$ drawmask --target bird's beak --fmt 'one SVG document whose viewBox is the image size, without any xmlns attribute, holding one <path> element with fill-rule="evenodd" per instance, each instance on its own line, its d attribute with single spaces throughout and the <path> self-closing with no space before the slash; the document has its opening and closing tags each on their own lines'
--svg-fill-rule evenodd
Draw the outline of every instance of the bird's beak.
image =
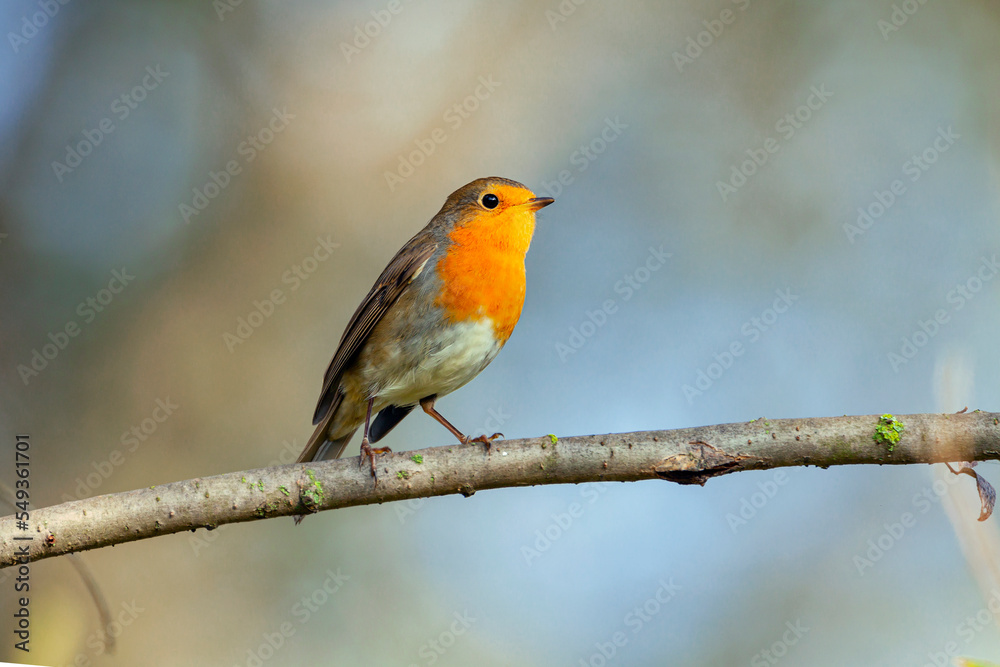
<svg viewBox="0 0 1000 667">
<path fill-rule="evenodd" d="M 526 201 L 523 205 L 528 207 L 532 211 L 537 211 L 542 208 L 551 204 L 556 200 L 550 197 L 536 197 Z"/>
</svg>

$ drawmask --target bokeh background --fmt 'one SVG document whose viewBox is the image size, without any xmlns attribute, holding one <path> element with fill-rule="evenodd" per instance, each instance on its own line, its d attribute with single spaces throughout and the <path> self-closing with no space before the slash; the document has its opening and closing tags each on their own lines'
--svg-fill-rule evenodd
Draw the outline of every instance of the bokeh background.
<svg viewBox="0 0 1000 667">
<path fill-rule="evenodd" d="M 852 2 L 409 2 L 75 2 L 12 0 L 0 4 L 0 439 L 31 434 L 35 505 L 291 461 L 306 441 L 321 378 L 347 320 L 386 262 L 459 185 L 488 174 L 514 178 L 558 201 L 542 212 L 527 263 L 528 295 L 519 327 L 503 353 L 479 378 L 438 405 L 462 429 L 517 437 L 598 433 L 787 417 L 996 409 L 1000 402 L 997 302 L 1000 8 L 993 2 Z M 85 554 L 115 613 L 118 656 L 106 656 L 94 607 L 73 569 L 60 558 L 32 566 L 33 661 L 40 664 L 247 665 L 938 665 L 955 653 L 999 659 L 996 519 L 981 525 L 972 482 L 915 466 L 743 473 L 691 488 L 655 482 L 516 489 L 330 512 L 305 521 L 271 520 L 155 539 Z M 386 441 L 398 450 L 449 443 L 446 431 L 419 413 L 406 420 Z M 277 289 L 282 299 L 239 344 L 226 338 Z M 79 329 L 35 374 L 22 371 L 71 324 Z M 13 582 L 1 572 L 0 616 L 9 620 Z M 735 341 L 743 355 L 711 367 Z M 24 661 L 7 639 L 0 659 Z M 11 483 L 12 446 L 0 468 Z M 920 328 L 942 310 L 947 321 Z"/>
</svg>

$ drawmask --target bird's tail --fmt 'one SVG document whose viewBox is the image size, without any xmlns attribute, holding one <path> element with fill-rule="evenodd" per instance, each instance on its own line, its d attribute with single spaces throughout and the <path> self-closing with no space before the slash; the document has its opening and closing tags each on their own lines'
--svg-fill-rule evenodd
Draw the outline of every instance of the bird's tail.
<svg viewBox="0 0 1000 667">
<path fill-rule="evenodd" d="M 356 431 L 355 429 L 345 436 L 334 440 L 328 438 L 327 432 L 339 406 L 338 400 L 328 411 L 325 417 L 320 422 L 296 462 L 301 463 L 339 458 Z"/>
<path fill-rule="evenodd" d="M 325 414 L 318 421 L 314 421 L 316 428 L 296 462 L 305 463 L 324 460 L 339 457 L 356 430 L 352 430 L 346 437 L 330 440 L 328 436 L 329 428 L 335 417 L 344 398 L 342 393 L 336 392 L 333 401 L 327 406 Z"/>
</svg>

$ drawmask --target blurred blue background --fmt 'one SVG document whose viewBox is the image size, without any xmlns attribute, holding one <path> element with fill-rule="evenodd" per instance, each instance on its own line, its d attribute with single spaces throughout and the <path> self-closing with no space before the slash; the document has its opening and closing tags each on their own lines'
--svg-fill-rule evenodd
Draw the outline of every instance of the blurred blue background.
<svg viewBox="0 0 1000 667">
<path fill-rule="evenodd" d="M 528 294 L 520 324 L 506 349 L 479 378 L 438 405 L 460 429 L 518 437 L 602 433 L 785 417 L 994 409 L 1000 404 L 997 259 L 1000 9 L 990 2 L 570 2 L 120 2 L 10 1 L 0 5 L 0 363 L 0 438 L 31 433 L 35 505 L 292 461 L 306 441 L 323 371 L 352 312 L 394 252 L 435 213 L 450 192 L 479 176 L 504 175 L 558 201 L 542 212 L 527 262 Z M 1000 658 L 997 520 L 979 524 L 974 485 L 917 466 L 741 473 L 692 488 L 657 482 L 514 489 L 324 513 L 297 528 L 287 519 L 165 537 L 84 554 L 113 606 L 119 656 L 107 658 L 92 603 L 67 562 L 56 559 L 33 566 L 34 661 L 44 664 L 245 665 L 934 665 L 958 654 Z M 416 414 L 386 440 L 396 450 L 447 444 L 450 436 L 432 420 Z M 7 619 L 11 581 L 1 572 L 0 610 Z M 240 317 L 257 324 L 238 343 Z M 4 641 L 0 659 L 24 660 Z"/>
</svg>

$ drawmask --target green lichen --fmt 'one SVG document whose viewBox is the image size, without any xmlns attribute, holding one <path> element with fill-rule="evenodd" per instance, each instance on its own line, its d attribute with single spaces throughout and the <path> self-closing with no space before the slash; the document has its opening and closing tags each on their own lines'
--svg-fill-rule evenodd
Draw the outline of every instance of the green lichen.
<svg viewBox="0 0 1000 667">
<path fill-rule="evenodd" d="M 283 486 L 279 486 L 279 490 L 286 496 L 289 496 L 290 494 L 288 490 L 285 486 L 281 485 Z"/>
<path fill-rule="evenodd" d="M 411 474 L 407 471 L 403 470 L 397 472 L 397 478 L 400 479 L 408 479 L 410 475 Z"/>
<path fill-rule="evenodd" d="M 956 658 L 952 664 L 963 666 L 961 667 L 1000 667 L 997 663 L 991 662 L 987 662 L 982 660 L 966 658 Z"/>
<path fill-rule="evenodd" d="M 880 416 L 873 435 L 873 440 L 878 444 L 882 444 L 887 445 L 889 452 L 892 452 L 895 446 L 900 440 L 901 434 L 905 427 L 903 423 L 892 415 L 887 413 Z"/>
<path fill-rule="evenodd" d="M 411 455 L 410 459 L 419 465 L 419 464 L 423 464 L 423 456 L 419 454 L 416 454 L 412 456 Z"/>
<path fill-rule="evenodd" d="M 304 503 L 308 506 L 314 506 L 319 505 L 325 500 L 325 493 L 320 482 L 316 478 L 313 470 L 307 468 L 306 472 L 311 484 L 304 489 L 302 493 Z"/>
<path fill-rule="evenodd" d="M 551 443 L 554 445 L 558 443 L 558 439 L 556 435 L 550 433 L 549 435 L 548 433 L 548 439 L 549 437 Z"/>
<path fill-rule="evenodd" d="M 264 491 L 264 483 L 262 479 L 257 481 L 257 486 L 258 490 L 263 491 Z"/>
<path fill-rule="evenodd" d="M 267 503 L 256 508 L 253 513 L 258 517 L 266 517 L 270 513 L 276 513 L 279 509 L 279 504 L 276 500 L 275 502 Z"/>
</svg>

